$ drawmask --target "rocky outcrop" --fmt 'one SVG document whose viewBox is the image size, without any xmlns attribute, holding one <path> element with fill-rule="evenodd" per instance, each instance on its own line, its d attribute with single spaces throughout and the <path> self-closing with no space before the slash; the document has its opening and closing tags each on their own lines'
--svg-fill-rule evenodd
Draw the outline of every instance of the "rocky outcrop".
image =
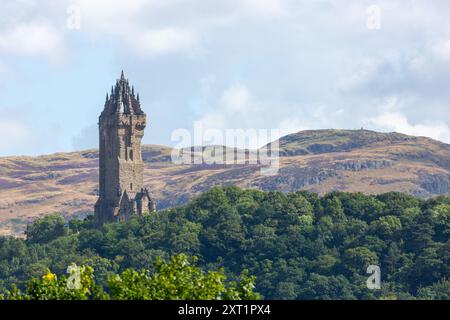
<svg viewBox="0 0 450 320">
<path fill-rule="evenodd" d="M 450 175 L 433 175 L 422 172 L 420 174 L 420 187 L 425 190 L 431 195 L 450 195 Z"/>
<path fill-rule="evenodd" d="M 293 191 L 304 188 L 305 186 L 314 185 L 319 185 L 324 181 L 332 177 L 339 176 L 336 170 L 320 168 L 290 166 L 285 168 L 281 168 L 276 176 L 270 176 L 264 177 L 256 181 L 253 185 L 256 187 L 266 191 L 277 190 L 286 191 Z"/>
<path fill-rule="evenodd" d="M 336 170 L 341 170 L 358 171 L 370 169 L 380 169 L 385 168 L 392 167 L 393 163 L 392 161 L 388 160 L 361 160 L 357 159 L 359 160 L 353 160 L 338 162 L 335 163 L 334 166 Z"/>
</svg>

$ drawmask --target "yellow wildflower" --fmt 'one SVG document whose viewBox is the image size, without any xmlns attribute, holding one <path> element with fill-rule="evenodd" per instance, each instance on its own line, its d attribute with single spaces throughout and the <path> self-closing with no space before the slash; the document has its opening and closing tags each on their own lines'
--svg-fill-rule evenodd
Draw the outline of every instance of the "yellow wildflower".
<svg viewBox="0 0 450 320">
<path fill-rule="evenodd" d="M 56 280 L 56 275 L 50 272 L 49 272 L 42 277 L 44 281 L 45 280 L 49 282 L 53 282 L 52 281 Z"/>
</svg>

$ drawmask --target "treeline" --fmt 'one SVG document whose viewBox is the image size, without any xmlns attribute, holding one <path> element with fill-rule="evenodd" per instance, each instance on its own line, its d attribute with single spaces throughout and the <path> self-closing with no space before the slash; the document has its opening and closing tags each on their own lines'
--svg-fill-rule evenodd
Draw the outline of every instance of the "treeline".
<svg viewBox="0 0 450 320">
<path fill-rule="evenodd" d="M 200 266 L 206 270 L 218 270 L 223 267 L 230 281 L 239 282 L 239 275 L 245 268 L 255 277 L 256 291 L 265 299 L 450 299 L 450 240 L 450 198 L 444 196 L 428 200 L 423 200 L 401 193 L 390 193 L 374 196 L 336 192 L 320 197 L 313 193 L 303 191 L 291 193 L 271 192 L 226 187 L 212 189 L 184 206 L 134 218 L 128 222 L 107 224 L 98 229 L 93 226 L 92 219 L 65 221 L 60 216 L 48 216 L 27 227 L 27 239 L 0 238 L 0 292 L 5 292 L 14 284 L 23 289 L 30 278 L 40 278 L 50 270 L 61 276 L 72 263 L 91 266 L 100 286 L 107 288 L 111 274 L 118 274 L 129 268 L 136 270 L 147 269 L 150 274 L 155 271 L 155 263 L 159 257 L 169 260 L 171 256 L 182 253 L 198 257 Z M 368 265 L 380 266 L 381 273 L 381 290 L 367 289 Z"/>
</svg>

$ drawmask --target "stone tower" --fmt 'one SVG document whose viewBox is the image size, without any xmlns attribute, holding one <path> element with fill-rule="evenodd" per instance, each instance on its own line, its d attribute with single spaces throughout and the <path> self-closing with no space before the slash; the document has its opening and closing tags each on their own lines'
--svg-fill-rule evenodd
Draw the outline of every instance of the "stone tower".
<svg viewBox="0 0 450 320">
<path fill-rule="evenodd" d="M 134 88 L 130 88 L 129 83 L 122 72 L 121 76 L 112 89 L 109 97 L 107 93 L 104 109 L 99 118 L 99 197 L 95 206 L 95 220 L 98 225 L 107 222 L 128 220 L 131 215 L 155 211 L 156 206 L 150 195 L 149 191 L 143 186 L 143 175 L 144 165 L 141 152 L 141 143 L 146 125 L 146 115 L 141 108 L 139 94 L 135 97 Z"/>
</svg>

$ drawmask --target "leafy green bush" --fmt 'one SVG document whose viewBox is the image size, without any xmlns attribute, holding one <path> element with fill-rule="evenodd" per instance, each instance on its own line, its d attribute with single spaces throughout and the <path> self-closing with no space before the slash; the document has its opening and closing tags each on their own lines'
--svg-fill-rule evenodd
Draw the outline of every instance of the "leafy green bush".
<svg viewBox="0 0 450 320">
<path fill-rule="evenodd" d="M 68 278 L 64 275 L 59 278 L 54 274 L 49 271 L 39 279 L 34 279 L 30 280 L 25 293 L 16 287 L 6 293 L 6 300 L 79 300 L 96 299 L 100 300 L 105 299 L 108 297 L 102 290 L 103 289 L 95 285 L 93 272 L 93 268 L 88 266 L 80 266 L 79 281 L 78 286 L 71 286 Z"/>
<path fill-rule="evenodd" d="M 190 259 L 185 255 L 181 254 L 172 257 L 170 262 L 165 262 L 161 259 L 157 259 L 156 266 L 156 271 L 152 273 L 148 270 L 136 271 L 132 269 L 127 269 L 122 273 L 109 276 L 107 289 L 111 294 L 105 293 L 101 287 L 95 284 L 94 269 L 89 266 L 80 266 L 72 265 L 72 270 L 78 270 L 75 279 L 73 274 L 69 277 L 64 276 L 58 277 L 49 271 L 39 279 L 33 279 L 28 283 L 26 293 L 15 287 L 6 293 L 6 300 L 85 300 L 89 299 L 104 300 L 108 299 L 121 300 L 177 300 L 181 299 L 190 300 L 242 299 L 251 300 L 260 299 L 260 295 L 254 292 L 254 277 L 247 276 L 247 272 L 242 272 L 239 283 L 227 281 L 223 271 L 210 271 L 206 273 L 194 265 L 195 258 Z"/>
<path fill-rule="evenodd" d="M 240 299 L 252 300 L 259 299 L 259 295 L 254 292 L 254 277 L 249 277 L 246 272 L 241 274 L 241 280 L 239 284 L 232 282 L 226 282 L 226 277 L 222 271 L 210 271 L 205 273 L 199 268 L 194 266 L 186 255 L 181 254 L 173 257 L 169 263 L 165 263 L 159 258 L 156 263 L 156 270 L 153 274 L 148 270 L 143 270 L 140 272 L 130 269 L 125 270 L 121 275 L 116 275 L 109 278 L 108 283 L 112 299 L 127 300 L 195 300 Z"/>
</svg>

